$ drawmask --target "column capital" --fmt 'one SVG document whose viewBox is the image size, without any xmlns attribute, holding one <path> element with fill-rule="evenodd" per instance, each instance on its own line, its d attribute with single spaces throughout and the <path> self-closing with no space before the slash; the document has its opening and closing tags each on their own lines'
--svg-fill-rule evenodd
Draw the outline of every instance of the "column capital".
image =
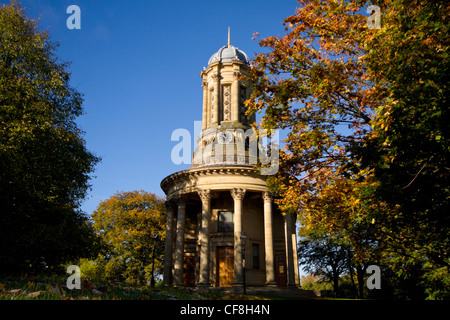
<svg viewBox="0 0 450 320">
<path fill-rule="evenodd" d="M 200 189 L 202 190 L 198 190 L 197 192 L 200 197 L 202 201 L 203 202 L 210 201 L 211 199 L 212 194 L 210 189 Z"/>
<path fill-rule="evenodd" d="M 185 206 L 185 204 L 186 198 L 184 194 L 179 194 L 181 195 L 178 195 L 173 198 L 175 202 L 176 202 L 178 206 Z"/>
<path fill-rule="evenodd" d="M 217 82 L 223 78 L 219 75 L 221 74 L 216 73 L 218 74 L 214 74 L 211 76 L 215 82 Z"/>
<path fill-rule="evenodd" d="M 265 203 L 266 202 L 272 202 L 273 200 L 273 194 L 271 192 L 267 191 L 263 191 L 262 193 L 262 197 Z"/>
<path fill-rule="evenodd" d="M 244 198 L 246 191 L 246 189 L 242 188 L 233 188 L 230 192 L 234 200 L 242 200 Z"/>
</svg>

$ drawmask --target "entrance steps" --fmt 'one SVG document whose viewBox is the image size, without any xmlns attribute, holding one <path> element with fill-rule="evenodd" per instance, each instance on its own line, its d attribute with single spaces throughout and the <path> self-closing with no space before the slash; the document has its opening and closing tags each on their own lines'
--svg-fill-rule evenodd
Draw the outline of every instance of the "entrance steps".
<svg viewBox="0 0 450 320">
<path fill-rule="evenodd" d="M 268 296 L 300 298 L 315 298 L 320 297 L 320 293 L 318 296 L 313 290 L 305 290 L 295 287 L 290 287 L 252 286 L 247 286 L 246 291 L 247 295 L 264 295 Z M 207 289 L 207 290 L 233 294 L 243 294 L 243 287 L 211 287 Z"/>
</svg>

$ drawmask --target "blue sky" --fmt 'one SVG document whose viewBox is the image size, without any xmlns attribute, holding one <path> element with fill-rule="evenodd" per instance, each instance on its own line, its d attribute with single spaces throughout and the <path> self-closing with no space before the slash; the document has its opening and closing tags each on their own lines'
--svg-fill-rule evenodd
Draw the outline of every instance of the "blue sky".
<svg viewBox="0 0 450 320">
<path fill-rule="evenodd" d="M 77 120 L 79 125 L 84 132 L 88 149 L 102 158 L 102 162 L 97 165 L 91 191 L 81 208 L 90 215 L 100 202 L 107 199 L 118 191 L 144 190 L 164 196 L 159 184 L 163 178 L 177 171 L 187 169 L 188 165 L 174 165 L 171 160 L 171 150 L 178 143 L 171 141 L 171 133 L 178 128 L 184 128 L 193 133 L 195 121 L 201 121 L 202 95 L 200 72 L 212 54 L 227 43 L 227 29 L 231 26 L 231 43 L 252 58 L 261 50 L 257 40 L 251 40 L 254 32 L 258 32 L 262 37 L 284 34 L 283 19 L 295 13 L 297 2 L 293 0 L 229 0 L 225 1 L 133 0 L 21 0 L 28 16 L 35 19 L 40 17 L 40 28 L 49 30 L 53 41 L 61 41 L 57 54 L 61 60 L 71 62 L 71 83 L 84 97 L 85 114 Z M 65 12 L 69 5 L 78 5 L 81 10 L 81 30 L 69 30 L 65 24 L 70 15 Z"/>
</svg>

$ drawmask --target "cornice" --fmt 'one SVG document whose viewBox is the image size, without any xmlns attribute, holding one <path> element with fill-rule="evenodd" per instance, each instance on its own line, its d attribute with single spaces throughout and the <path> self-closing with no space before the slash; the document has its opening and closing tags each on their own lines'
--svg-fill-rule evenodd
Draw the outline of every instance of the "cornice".
<svg viewBox="0 0 450 320">
<path fill-rule="evenodd" d="M 199 176 L 214 175 L 243 175 L 257 177 L 264 179 L 266 176 L 259 175 L 259 170 L 254 168 L 253 166 L 231 165 L 209 165 L 181 171 L 176 172 L 166 177 L 162 180 L 160 185 L 163 191 L 167 193 L 169 186 L 180 180 L 188 179 L 192 177 L 194 178 Z"/>
</svg>

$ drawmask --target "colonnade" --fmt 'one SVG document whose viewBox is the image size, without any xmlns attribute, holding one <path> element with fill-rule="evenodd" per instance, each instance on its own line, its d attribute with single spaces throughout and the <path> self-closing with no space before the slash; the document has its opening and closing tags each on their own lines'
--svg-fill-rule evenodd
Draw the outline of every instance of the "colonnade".
<svg viewBox="0 0 450 320">
<path fill-rule="evenodd" d="M 186 200 L 185 195 L 181 195 L 167 202 L 167 214 L 166 237 L 164 268 L 164 284 L 183 287 L 184 246 L 186 215 Z M 201 223 L 198 237 L 200 245 L 200 263 L 198 287 L 211 287 L 210 270 L 210 219 L 212 211 L 211 204 L 211 190 L 203 189 L 197 191 L 202 203 Z M 243 188 L 232 188 L 230 192 L 234 202 L 234 286 L 242 286 L 244 282 L 242 259 L 242 245 L 241 241 L 242 231 L 243 200 L 247 190 Z M 264 241 L 266 286 L 276 286 L 276 281 L 273 238 L 273 215 L 272 208 L 273 198 L 269 192 L 265 191 L 261 195 L 264 203 Z M 295 230 L 295 222 L 289 213 L 284 216 L 287 271 L 287 286 L 298 286 L 298 272 Z"/>
</svg>

